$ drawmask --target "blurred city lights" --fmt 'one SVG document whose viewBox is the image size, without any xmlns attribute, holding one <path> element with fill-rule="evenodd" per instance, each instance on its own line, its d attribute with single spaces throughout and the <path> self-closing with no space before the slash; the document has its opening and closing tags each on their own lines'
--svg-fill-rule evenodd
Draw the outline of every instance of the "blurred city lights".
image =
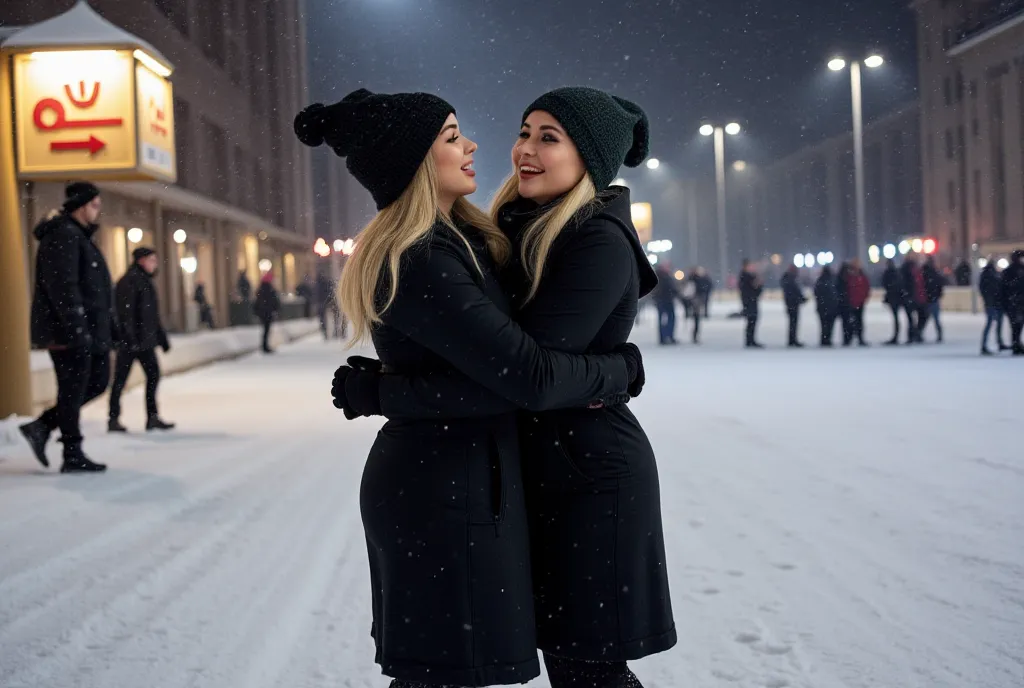
<svg viewBox="0 0 1024 688">
<path fill-rule="evenodd" d="M 266 273 L 270 272 L 273 266 L 272 261 L 265 258 L 258 261 L 258 267 L 261 273 Z"/>
<path fill-rule="evenodd" d="M 173 241 L 178 244 L 182 244 L 186 242 L 187 236 L 186 230 L 181 229 L 177 229 L 173 234 Z"/>
<path fill-rule="evenodd" d="M 340 239 L 338 239 L 333 242 L 333 248 L 335 252 L 341 252 L 344 245 L 344 242 Z"/>
<path fill-rule="evenodd" d="M 771 260 L 772 264 L 777 266 L 781 264 L 782 257 L 781 255 L 776 253 L 771 256 Z"/>
<path fill-rule="evenodd" d="M 804 257 L 804 265 L 809 268 L 815 267 L 815 258 L 813 254 L 807 253 Z"/>
<path fill-rule="evenodd" d="M 127 233 L 127 238 L 130 243 L 138 243 L 142 241 L 143 237 L 143 230 L 140 228 L 134 227 L 129 229 Z"/>
<path fill-rule="evenodd" d="M 802 254 L 796 254 L 793 259 L 793 264 L 799 268 L 803 268 L 805 264 L 804 255 Z"/>
<path fill-rule="evenodd" d="M 328 257 L 331 252 L 331 248 L 324 239 L 321 237 L 316 240 L 313 249 L 314 253 L 321 257 Z"/>
<path fill-rule="evenodd" d="M 987 258 L 980 258 L 978 261 L 978 267 L 984 269 L 982 268 L 988 267 L 987 266 L 989 262 Z"/>
<path fill-rule="evenodd" d="M 869 259 L 871 263 L 879 263 L 881 254 L 880 248 L 876 245 L 870 245 L 868 251 Z"/>
<path fill-rule="evenodd" d="M 922 239 L 918 238 L 911 239 L 911 246 L 914 252 L 918 253 L 922 252 L 923 248 L 923 243 Z"/>
<path fill-rule="evenodd" d="M 829 251 L 827 252 L 826 253 L 826 264 L 831 264 L 834 260 L 834 256 L 833 252 Z"/>
<path fill-rule="evenodd" d="M 897 251 L 896 245 L 889 243 L 883 247 L 883 254 L 885 258 L 890 259 L 895 258 Z"/>
<path fill-rule="evenodd" d="M 729 123 L 725 128 L 726 133 L 730 135 L 738 135 L 741 131 L 741 126 L 737 123 Z"/>
<path fill-rule="evenodd" d="M 649 263 L 653 265 L 657 262 L 658 258 L 659 257 L 655 254 L 648 254 L 647 258 L 648 258 Z"/>
<path fill-rule="evenodd" d="M 674 275 L 676 279 L 680 281 L 684 279 L 685 277 L 685 273 L 681 270 L 677 270 Z"/>
<path fill-rule="evenodd" d="M 905 255 L 910 252 L 911 248 L 910 242 L 906 240 L 900 241 L 899 248 L 900 255 Z"/>
<path fill-rule="evenodd" d="M 923 251 L 927 254 L 932 254 L 936 252 L 937 248 L 937 242 L 933 239 L 929 238 L 924 240 L 923 245 Z"/>
<path fill-rule="evenodd" d="M 183 271 L 189 274 L 194 274 L 197 269 L 197 258 L 194 256 L 186 256 L 180 259 L 180 265 Z"/>
<path fill-rule="evenodd" d="M 833 71 L 840 71 L 844 69 L 846 65 L 845 60 L 841 58 L 833 58 L 828 64 L 828 68 Z"/>
<path fill-rule="evenodd" d="M 672 249 L 673 245 L 670 240 L 655 240 L 647 243 L 647 249 L 649 253 L 661 253 L 666 252 Z"/>
<path fill-rule="evenodd" d="M 745 161 L 740 160 L 733 163 L 733 169 L 738 172 L 742 172 L 747 169 L 748 165 Z"/>
<path fill-rule="evenodd" d="M 816 257 L 818 264 L 824 265 L 827 264 L 826 260 L 828 255 L 823 251 L 818 253 Z"/>
<path fill-rule="evenodd" d="M 867 67 L 871 68 L 875 68 L 880 67 L 884 63 L 884 59 L 879 55 L 872 55 L 865 59 L 864 63 Z"/>
<path fill-rule="evenodd" d="M 1006 258 L 1002 258 L 998 260 L 997 265 L 999 269 L 1004 270 L 1009 267 L 1009 260 Z"/>
<path fill-rule="evenodd" d="M 700 134 L 704 136 L 711 136 L 714 132 L 714 128 L 711 124 L 706 124 L 700 127 Z"/>
<path fill-rule="evenodd" d="M 647 168 L 652 170 L 657 169 L 660 165 L 660 160 L 656 158 L 650 158 L 646 163 Z"/>
</svg>

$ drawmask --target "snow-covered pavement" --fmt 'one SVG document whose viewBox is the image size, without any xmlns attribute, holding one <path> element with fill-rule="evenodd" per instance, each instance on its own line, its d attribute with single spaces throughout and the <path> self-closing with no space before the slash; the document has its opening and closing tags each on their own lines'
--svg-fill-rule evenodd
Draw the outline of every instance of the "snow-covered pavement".
<svg viewBox="0 0 1024 688">
<path fill-rule="evenodd" d="M 1021 443 L 1023 359 L 978 357 L 980 318 L 946 314 L 947 344 L 918 347 L 787 351 L 781 307 L 767 304 L 760 339 L 775 348 L 750 353 L 740 348 L 742 323 L 719 317 L 705 323 L 704 346 L 655 347 L 650 319 L 635 334 L 644 347 L 648 386 L 633 406 L 658 452 L 679 645 L 668 653 L 636 663 L 635 670 L 648 688 L 774 687 L 815 688 L 1019 688 L 1024 685 L 1024 456 Z M 383 688 L 388 683 L 372 663 L 367 572 L 356 498 L 362 462 L 380 420 L 345 421 L 329 402 L 330 376 L 345 354 L 338 345 L 312 339 L 283 349 L 273 358 L 255 356 L 164 380 L 161 411 L 181 428 L 170 435 L 103 435 L 104 407 L 87 409 L 87 452 L 112 466 L 106 476 L 44 474 L 23 444 L 0 445 L 0 685 L 4 688 Z M 875 343 L 889 337 L 890 319 L 878 308 L 869 317 L 868 335 Z M 124 399 L 126 425 L 142 426 L 141 390 Z M 817 333 L 808 307 L 802 335 L 811 344 Z"/>
</svg>

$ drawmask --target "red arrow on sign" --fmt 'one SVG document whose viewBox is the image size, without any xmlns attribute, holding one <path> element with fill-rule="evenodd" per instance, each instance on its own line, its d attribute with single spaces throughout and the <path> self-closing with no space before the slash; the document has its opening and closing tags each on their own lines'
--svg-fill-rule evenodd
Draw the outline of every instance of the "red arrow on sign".
<svg viewBox="0 0 1024 688">
<path fill-rule="evenodd" d="M 94 156 L 107 145 L 105 142 L 91 135 L 88 140 L 74 141 L 57 141 L 51 142 L 50 147 L 51 151 L 68 151 L 85 150 L 89 151 L 90 156 Z"/>
</svg>

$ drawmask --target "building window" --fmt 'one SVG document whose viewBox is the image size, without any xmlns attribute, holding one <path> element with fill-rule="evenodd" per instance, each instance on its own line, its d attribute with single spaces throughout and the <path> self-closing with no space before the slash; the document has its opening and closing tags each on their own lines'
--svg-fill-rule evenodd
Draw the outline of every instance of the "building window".
<svg viewBox="0 0 1024 688">
<path fill-rule="evenodd" d="M 958 125 L 957 138 L 958 151 L 961 156 L 966 148 L 965 135 L 965 129 L 963 125 Z"/>
<path fill-rule="evenodd" d="M 948 160 L 953 160 L 955 156 L 955 152 L 954 139 L 952 130 L 947 129 L 945 133 L 946 152 L 946 156 Z"/>
<path fill-rule="evenodd" d="M 158 8 L 172 23 L 179 32 L 187 36 L 189 32 L 188 18 L 184 0 L 156 0 L 156 4 Z"/>
<path fill-rule="evenodd" d="M 177 168 L 177 185 L 186 188 L 192 188 L 193 181 L 190 171 L 194 158 L 192 137 L 193 131 L 190 116 L 190 108 L 189 103 L 176 96 L 173 100 L 176 144 Z"/>
<path fill-rule="evenodd" d="M 928 165 L 931 166 L 934 161 L 934 135 L 929 131 L 927 138 L 926 152 Z"/>
<path fill-rule="evenodd" d="M 943 86 L 945 106 L 949 106 L 952 105 L 953 96 L 952 89 L 952 79 L 948 76 L 944 78 L 944 88 Z"/>
<path fill-rule="evenodd" d="M 972 136 L 975 140 L 979 137 L 980 133 L 980 125 L 978 117 L 972 117 Z"/>
<path fill-rule="evenodd" d="M 953 181 L 949 181 L 947 187 L 948 200 L 949 210 L 953 212 L 956 208 L 956 192 L 955 185 Z"/>
<path fill-rule="evenodd" d="M 230 171 L 226 134 L 223 128 L 203 118 L 202 120 L 207 149 L 210 156 L 206 171 L 208 175 L 208 191 L 214 198 L 224 201 L 229 201 L 230 185 L 229 177 Z"/>
<path fill-rule="evenodd" d="M 982 211 L 981 173 L 980 170 L 973 170 L 974 202 L 976 213 L 980 215 Z"/>
<path fill-rule="evenodd" d="M 956 102 L 962 102 L 964 98 L 964 82 L 963 78 L 962 73 L 958 72 L 956 75 Z"/>
<path fill-rule="evenodd" d="M 214 0 L 204 0 L 196 5 L 198 12 L 200 41 L 203 52 L 211 60 L 222 67 L 226 65 L 226 39 L 224 23 L 224 14 L 222 3 Z"/>
</svg>

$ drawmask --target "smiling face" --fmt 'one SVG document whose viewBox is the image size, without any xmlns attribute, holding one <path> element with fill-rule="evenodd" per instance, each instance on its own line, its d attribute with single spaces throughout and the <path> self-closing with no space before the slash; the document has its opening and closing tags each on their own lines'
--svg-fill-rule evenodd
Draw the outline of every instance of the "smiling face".
<svg viewBox="0 0 1024 688">
<path fill-rule="evenodd" d="M 442 129 L 431 148 L 431 153 L 438 175 L 440 203 L 442 210 L 447 214 L 457 199 L 475 192 L 477 188 L 473 166 L 473 155 L 478 145 L 461 134 L 456 116 L 452 113 L 448 117 Z"/>
<path fill-rule="evenodd" d="M 544 205 L 572 190 L 584 177 L 586 170 L 582 159 L 575 145 L 555 118 L 545 111 L 533 111 L 524 121 L 517 141 L 512 150 L 512 162 L 519 179 L 519 195 Z"/>
</svg>

